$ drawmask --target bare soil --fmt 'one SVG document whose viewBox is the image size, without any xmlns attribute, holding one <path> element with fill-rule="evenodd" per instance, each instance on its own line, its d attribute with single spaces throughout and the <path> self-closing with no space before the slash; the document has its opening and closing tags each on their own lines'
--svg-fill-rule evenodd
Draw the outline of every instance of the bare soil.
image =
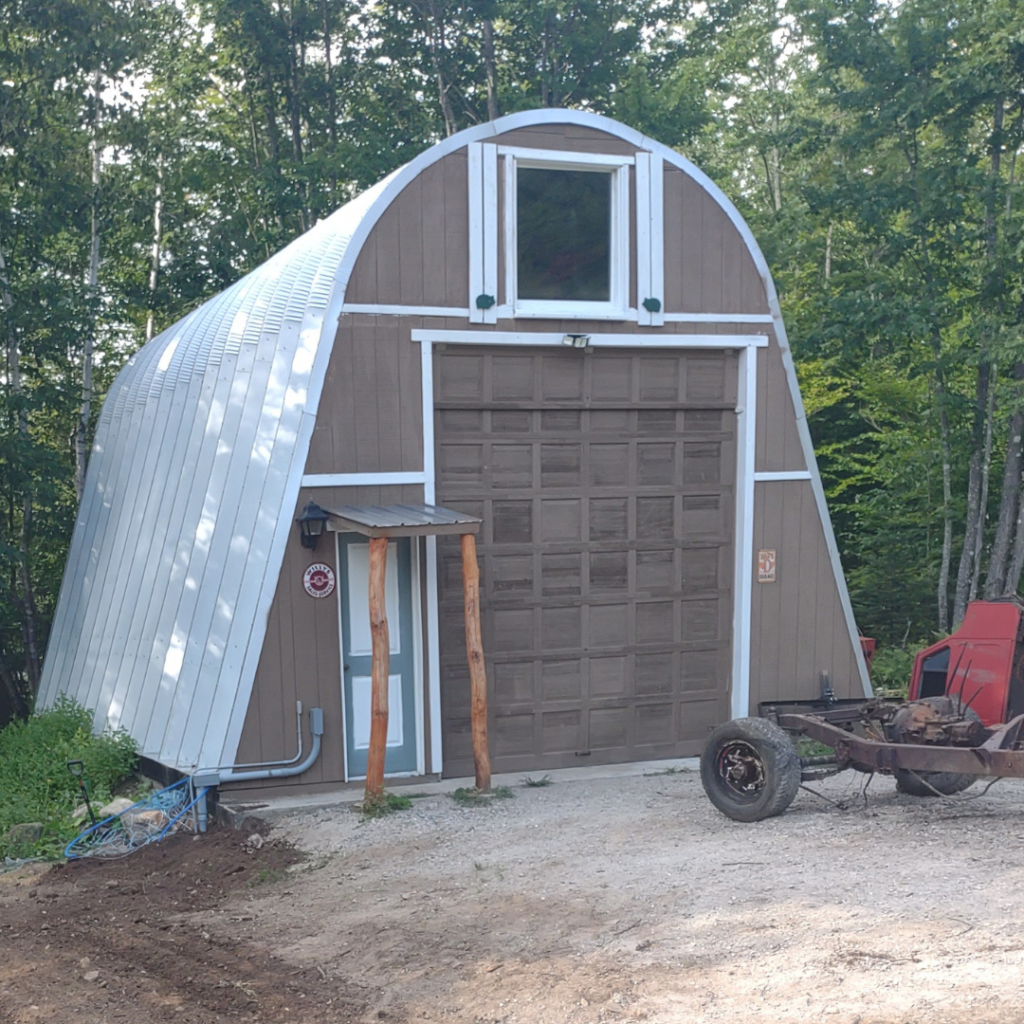
<svg viewBox="0 0 1024 1024">
<path fill-rule="evenodd" d="M 890 781 L 849 773 L 815 787 L 827 800 L 802 790 L 787 815 L 752 826 L 730 822 L 707 804 L 695 773 L 679 773 L 515 788 L 515 798 L 463 809 L 445 795 L 414 800 L 412 809 L 365 823 L 347 807 L 285 820 L 260 850 L 247 854 L 244 834 L 221 832 L 152 849 L 118 864 L 72 866 L 29 878 L 0 878 L 0 1021 L 228 1021 L 447 1024 L 596 1024 L 608 1021 L 682 1024 L 750 1019 L 792 1024 L 1012 1024 L 1024 1020 L 1024 784 L 1004 780 L 984 795 L 980 785 L 955 799 L 923 800 L 898 795 Z M 301 863 L 289 843 L 309 854 Z"/>
<path fill-rule="evenodd" d="M 304 856 L 285 842 L 251 840 L 251 834 L 267 835 L 269 830 L 256 821 L 240 832 L 216 827 L 202 837 L 175 836 L 121 860 L 108 861 L 81 860 L 51 867 L 32 865 L 0 877 L 0 1022 L 44 1021 L 59 1024 L 125 1021 L 207 1024 L 224 1021 L 296 1022 L 346 1022 L 358 1019 L 365 1003 L 359 988 L 325 982 L 317 969 L 287 962 L 236 934 L 246 927 L 265 887 L 280 897 L 289 867 L 301 866 Z"/>
</svg>

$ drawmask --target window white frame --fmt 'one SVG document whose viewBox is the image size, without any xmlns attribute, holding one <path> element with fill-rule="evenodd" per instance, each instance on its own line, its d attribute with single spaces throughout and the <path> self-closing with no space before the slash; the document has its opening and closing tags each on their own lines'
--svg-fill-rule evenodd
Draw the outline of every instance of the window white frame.
<svg viewBox="0 0 1024 1024">
<path fill-rule="evenodd" d="M 498 146 L 497 151 L 504 164 L 504 202 L 505 298 L 510 314 L 517 318 L 547 318 L 584 317 L 592 319 L 636 320 L 636 310 L 629 307 L 630 249 L 630 168 L 635 162 L 634 157 Z M 609 173 L 611 177 L 610 270 L 609 302 L 521 299 L 518 295 L 517 180 L 519 167 L 564 170 L 586 169 Z"/>
</svg>

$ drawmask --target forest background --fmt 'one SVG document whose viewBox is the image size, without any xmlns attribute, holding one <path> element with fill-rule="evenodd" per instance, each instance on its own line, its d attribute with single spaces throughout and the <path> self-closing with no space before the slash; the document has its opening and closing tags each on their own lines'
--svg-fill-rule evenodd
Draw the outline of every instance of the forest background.
<svg viewBox="0 0 1024 1024">
<path fill-rule="evenodd" d="M 1024 15 L 1014 0 L 181 0 L 0 0 L 0 530 L 0 710 L 24 714 L 32 705 L 99 406 L 117 370 L 145 341 L 244 274 L 338 206 L 447 134 L 516 110 L 562 105 L 605 113 L 677 149 L 708 173 L 738 205 L 764 250 L 780 293 L 858 625 L 896 653 L 951 629 L 972 597 L 1016 592 L 1024 563 L 1021 504 L 1024 421 L 1024 207 L 1017 156 L 1024 140 Z"/>
</svg>

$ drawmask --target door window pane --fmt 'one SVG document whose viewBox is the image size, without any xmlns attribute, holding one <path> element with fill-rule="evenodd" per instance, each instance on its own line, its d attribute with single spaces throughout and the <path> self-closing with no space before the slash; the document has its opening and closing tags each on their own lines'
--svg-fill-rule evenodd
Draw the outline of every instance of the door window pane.
<svg viewBox="0 0 1024 1024">
<path fill-rule="evenodd" d="M 612 174 L 608 172 L 519 167 L 517 175 L 518 298 L 541 300 L 610 301 L 611 199 Z"/>
</svg>

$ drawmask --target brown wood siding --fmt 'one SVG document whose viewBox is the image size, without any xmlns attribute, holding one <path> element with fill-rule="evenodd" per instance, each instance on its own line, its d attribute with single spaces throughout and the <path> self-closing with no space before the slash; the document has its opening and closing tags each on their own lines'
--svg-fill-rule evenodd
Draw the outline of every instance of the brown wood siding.
<svg viewBox="0 0 1024 1024">
<path fill-rule="evenodd" d="M 420 346 L 411 342 L 408 323 L 397 317 L 355 314 L 342 317 L 328 369 L 307 461 L 306 473 L 417 471 L 423 468 Z"/>
<path fill-rule="evenodd" d="M 468 302 L 468 178 L 466 150 L 459 150 L 432 165 L 409 183 L 381 216 L 359 254 L 345 296 L 346 302 L 466 307 Z"/>
<path fill-rule="evenodd" d="M 664 185 L 665 312 L 732 313 L 770 313 L 762 279 L 742 237 L 725 212 L 701 185 L 678 169 L 666 166 Z"/>
<path fill-rule="evenodd" d="M 753 584 L 751 632 L 751 711 L 755 714 L 758 701 L 820 696 L 821 673 L 827 671 L 836 694 L 842 697 L 863 696 L 862 686 L 810 481 L 761 482 L 755 485 L 754 550 L 775 549 L 777 557 L 777 582 Z"/>
<path fill-rule="evenodd" d="M 758 351 L 757 414 L 755 449 L 755 471 L 779 471 L 804 470 L 808 468 L 797 428 L 794 407 L 782 361 L 782 354 L 771 332 L 771 345 Z"/>
<path fill-rule="evenodd" d="M 300 546 L 297 527 L 290 533 L 236 760 L 240 763 L 272 761 L 290 758 L 295 754 L 295 700 L 303 701 L 305 751 L 309 751 L 308 708 L 321 707 L 324 711 L 324 732 L 321 755 L 317 763 L 303 776 L 273 781 L 273 788 L 329 783 L 338 784 L 344 780 L 338 590 L 329 598 L 315 599 L 306 594 L 301 578 L 307 565 L 317 561 L 337 569 L 334 535 L 325 535 L 314 552 Z M 391 487 L 330 488 L 302 489 L 295 516 L 312 498 L 325 507 L 423 501 L 422 486 Z M 270 781 L 229 784 L 231 789 L 263 790 Z"/>
<path fill-rule="evenodd" d="M 619 155 L 632 155 L 637 151 L 637 147 L 622 139 L 599 130 L 583 126 L 559 125 L 538 125 L 506 132 L 489 140 L 500 145 L 540 149 L 562 149 L 580 152 L 601 153 Z"/>
<path fill-rule="evenodd" d="M 550 350 L 460 349 L 439 352 L 435 366 L 438 503 L 483 517 L 480 548 L 484 642 L 490 689 L 491 762 L 498 772 L 686 755 L 699 751 L 708 728 L 727 715 L 731 646 L 737 356 L 733 353 L 609 350 L 587 355 Z M 461 570 L 457 544 L 439 540 L 444 774 L 463 774 L 470 770 L 468 679 L 461 611 Z"/>
</svg>

